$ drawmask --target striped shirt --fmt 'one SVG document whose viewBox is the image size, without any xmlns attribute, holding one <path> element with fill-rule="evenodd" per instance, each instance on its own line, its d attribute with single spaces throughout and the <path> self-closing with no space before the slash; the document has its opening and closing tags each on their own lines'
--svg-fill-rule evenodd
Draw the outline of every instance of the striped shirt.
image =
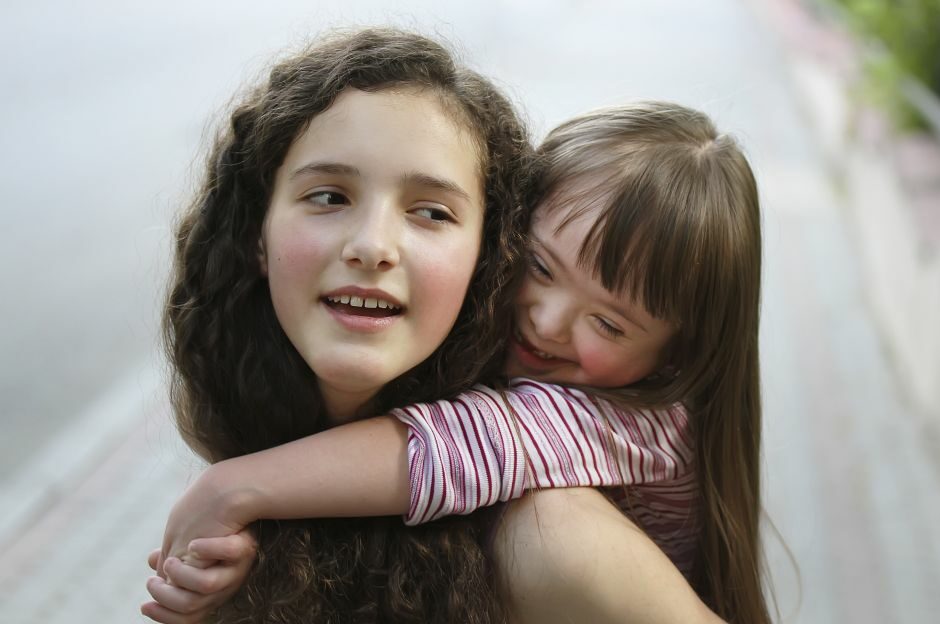
<svg viewBox="0 0 940 624">
<path fill-rule="evenodd" d="M 480 385 L 454 399 L 396 409 L 391 413 L 409 427 L 408 451 L 412 501 L 405 522 L 413 526 L 452 514 L 468 514 L 479 508 L 521 497 L 527 489 L 570 487 L 603 487 L 626 514 L 645 530 L 686 576 L 690 573 L 697 529 L 695 504 L 697 499 L 691 434 L 686 410 L 680 405 L 658 410 L 626 410 L 576 389 L 519 378 L 514 380 L 511 390 L 497 391 Z"/>
</svg>

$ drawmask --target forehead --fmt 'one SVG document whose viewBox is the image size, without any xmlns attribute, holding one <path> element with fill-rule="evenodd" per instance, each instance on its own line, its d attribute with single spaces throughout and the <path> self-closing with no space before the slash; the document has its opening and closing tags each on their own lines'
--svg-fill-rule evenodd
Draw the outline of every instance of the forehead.
<svg viewBox="0 0 940 624">
<path fill-rule="evenodd" d="M 460 179 L 455 181 L 478 191 L 482 188 L 481 162 L 478 150 L 469 130 L 450 105 L 445 105 L 441 96 L 431 91 L 414 88 L 386 89 L 373 93 L 349 88 L 341 92 L 331 106 L 313 118 L 291 146 L 285 158 L 285 170 L 306 160 L 328 158 L 330 162 L 353 164 L 358 167 L 377 171 L 410 168 L 415 172 Z"/>
<path fill-rule="evenodd" d="M 589 204 L 575 208 L 569 206 L 541 209 L 537 208 L 533 223 L 532 239 L 536 250 L 544 250 L 552 260 L 551 268 L 559 273 L 553 277 L 557 286 L 576 291 L 578 300 L 584 305 L 590 307 L 601 305 L 648 325 L 653 319 L 642 303 L 627 292 L 616 292 L 606 288 L 593 266 L 594 258 L 589 255 L 581 261 L 580 256 L 585 240 L 601 212 L 601 207 Z"/>
<path fill-rule="evenodd" d="M 575 249 L 569 250 L 577 256 L 586 236 L 604 210 L 610 198 L 610 192 L 603 190 L 603 180 L 585 177 L 562 185 L 551 192 L 536 207 L 533 214 L 533 231 L 540 237 L 563 238 L 568 243 L 575 242 Z"/>
<path fill-rule="evenodd" d="M 568 270 L 579 275 L 585 287 L 595 288 L 595 294 L 616 299 L 635 299 L 641 289 L 627 287 L 631 280 L 622 281 L 618 278 L 607 284 L 601 275 L 612 272 L 617 275 L 633 274 L 637 267 L 631 265 L 628 253 L 632 243 L 630 235 L 613 237 L 614 248 L 604 249 L 602 243 L 608 236 L 607 231 L 610 206 L 614 193 L 604 179 L 593 179 L 580 183 L 576 182 L 550 194 L 548 198 L 537 206 L 534 212 L 532 226 L 532 236 L 537 242 L 549 247 Z M 598 224 L 598 219 L 604 219 L 603 223 Z"/>
</svg>

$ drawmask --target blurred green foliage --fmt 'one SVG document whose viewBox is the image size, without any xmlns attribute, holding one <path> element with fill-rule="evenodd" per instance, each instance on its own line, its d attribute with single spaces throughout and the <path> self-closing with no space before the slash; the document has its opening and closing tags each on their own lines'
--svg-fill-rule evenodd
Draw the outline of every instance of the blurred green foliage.
<svg viewBox="0 0 940 624">
<path fill-rule="evenodd" d="M 888 109 L 902 127 L 924 127 L 925 123 L 918 111 L 903 96 L 901 86 L 905 78 L 912 77 L 921 82 L 936 95 L 940 95 L 940 0 L 831 0 L 843 8 L 853 26 L 858 32 L 883 44 L 886 54 L 873 54 L 867 63 L 869 81 L 867 93 Z"/>
</svg>

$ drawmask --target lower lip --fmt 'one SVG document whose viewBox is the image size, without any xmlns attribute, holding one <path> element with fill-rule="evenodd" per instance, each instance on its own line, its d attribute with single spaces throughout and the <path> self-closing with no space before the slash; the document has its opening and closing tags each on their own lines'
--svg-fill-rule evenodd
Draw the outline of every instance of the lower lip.
<svg viewBox="0 0 940 624">
<path fill-rule="evenodd" d="M 510 341 L 510 348 L 511 352 L 520 364 L 527 369 L 543 372 L 550 371 L 570 361 L 558 358 L 547 360 L 537 355 L 519 341 L 513 336 Z"/>
<path fill-rule="evenodd" d="M 360 333 L 375 333 L 380 332 L 388 328 L 398 321 L 404 314 L 400 314 L 384 317 L 371 317 L 359 315 L 349 314 L 321 302 L 321 304 L 336 321 L 347 330 Z"/>
</svg>

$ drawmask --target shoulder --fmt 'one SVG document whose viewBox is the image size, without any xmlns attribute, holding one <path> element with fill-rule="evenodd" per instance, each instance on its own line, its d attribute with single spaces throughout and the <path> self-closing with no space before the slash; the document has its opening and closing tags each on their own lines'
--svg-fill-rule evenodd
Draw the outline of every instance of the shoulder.
<svg viewBox="0 0 940 624">
<path fill-rule="evenodd" d="M 520 378 L 514 378 L 510 391 L 503 391 L 504 400 L 508 399 L 514 407 L 529 410 L 535 408 L 547 415 L 557 414 L 568 415 L 583 419 L 601 420 L 613 426 L 617 433 L 653 447 L 660 447 L 668 439 L 668 447 L 675 447 L 677 454 L 683 456 L 688 454 L 692 445 L 689 414 L 684 405 L 679 403 L 659 408 L 647 408 L 633 407 L 606 399 L 595 394 L 590 394 L 578 388 Z"/>
<path fill-rule="evenodd" d="M 614 414 L 641 414 L 660 420 L 669 418 L 684 422 L 688 420 L 688 412 L 683 404 L 678 403 L 665 407 L 652 409 L 633 407 L 628 407 L 622 404 L 615 403 L 597 394 L 590 394 L 579 388 L 522 378 L 513 378 L 510 389 L 502 392 L 505 396 L 516 397 L 529 397 L 541 401 L 558 401 L 565 404 L 581 406 L 593 410 Z M 479 385 L 477 388 L 495 392 Z"/>
<path fill-rule="evenodd" d="M 497 559 L 502 562 L 506 554 L 508 563 L 522 572 L 530 570 L 539 572 L 534 575 L 526 575 L 526 580 L 544 582 L 572 589 L 588 589 L 592 587 L 599 563 L 599 551 L 609 546 L 614 536 L 622 542 L 634 541 L 641 546 L 648 539 L 642 531 L 599 492 L 591 488 L 569 488 L 536 491 L 510 505 L 497 532 Z"/>
<path fill-rule="evenodd" d="M 478 385 L 450 399 L 444 399 L 428 404 L 416 404 L 391 411 L 395 413 L 419 409 L 427 410 L 454 409 L 460 406 L 473 406 L 503 409 L 508 401 L 514 408 L 521 406 L 525 409 L 536 406 L 552 412 L 571 412 L 596 416 L 612 417 L 619 420 L 639 418 L 644 421 L 657 423 L 670 429 L 685 429 L 688 425 L 689 416 L 685 407 L 680 403 L 666 407 L 651 409 L 630 407 L 612 402 L 600 396 L 589 394 L 578 388 L 521 378 L 514 378 L 509 388 L 494 388 L 482 385 Z"/>
<path fill-rule="evenodd" d="M 518 622 L 590 621 L 595 622 L 699 622 L 716 621 L 676 568 L 649 537 L 596 490 L 584 488 L 538 491 L 511 505 L 497 531 L 494 558 L 503 579 L 508 579 L 505 589 L 512 610 Z"/>
<path fill-rule="evenodd" d="M 524 409 L 537 407 L 550 412 L 568 412 L 573 411 L 599 413 L 600 407 L 598 400 L 579 389 L 546 382 L 537 381 L 526 378 L 513 378 L 509 388 L 497 390 L 481 386 L 474 387 L 474 391 L 479 394 L 509 403 L 516 408 L 520 407 Z"/>
</svg>

